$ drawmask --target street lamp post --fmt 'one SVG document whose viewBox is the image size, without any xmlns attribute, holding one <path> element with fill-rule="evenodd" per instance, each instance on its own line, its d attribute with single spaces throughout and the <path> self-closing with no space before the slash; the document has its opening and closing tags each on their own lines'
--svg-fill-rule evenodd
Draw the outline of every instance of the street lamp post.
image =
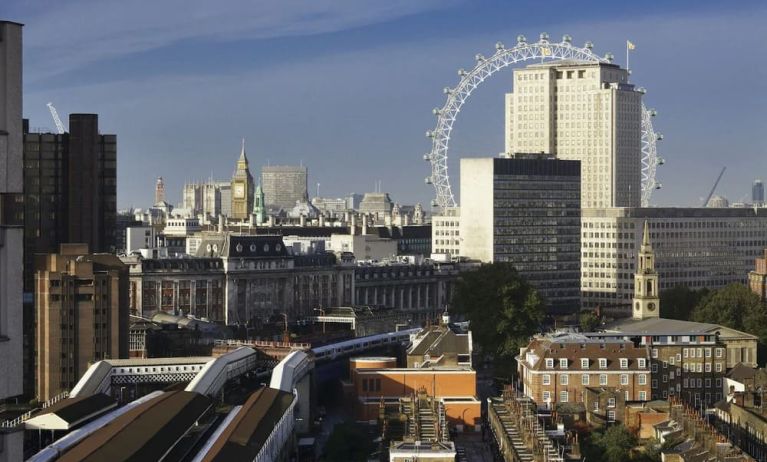
<svg viewBox="0 0 767 462">
<path fill-rule="evenodd" d="M 323 308 L 319 307 L 320 308 L 314 308 L 313 311 L 319 311 L 322 317 L 323 316 L 324 318 L 325 314 L 325 310 Z M 322 325 L 322 333 L 325 334 L 325 321 L 323 318 Z"/>
</svg>

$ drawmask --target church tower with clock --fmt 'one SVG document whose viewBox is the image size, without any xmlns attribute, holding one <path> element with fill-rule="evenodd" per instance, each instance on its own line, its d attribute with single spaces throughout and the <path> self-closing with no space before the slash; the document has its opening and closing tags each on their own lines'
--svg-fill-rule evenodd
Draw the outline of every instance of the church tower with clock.
<svg viewBox="0 0 767 462">
<path fill-rule="evenodd" d="M 253 207 L 254 185 L 253 178 L 249 170 L 249 165 L 245 150 L 245 141 L 243 137 L 241 153 L 236 166 L 236 170 L 231 181 L 231 196 L 232 200 L 231 209 L 232 218 L 236 220 L 248 220 Z"/>
<path fill-rule="evenodd" d="M 651 318 L 659 318 L 659 308 L 660 310 L 658 275 L 655 269 L 655 258 L 650 241 L 649 226 L 646 220 L 644 226 L 642 242 L 638 256 L 637 267 L 634 280 L 634 292 L 632 316 L 633 319 L 640 320 Z"/>
</svg>

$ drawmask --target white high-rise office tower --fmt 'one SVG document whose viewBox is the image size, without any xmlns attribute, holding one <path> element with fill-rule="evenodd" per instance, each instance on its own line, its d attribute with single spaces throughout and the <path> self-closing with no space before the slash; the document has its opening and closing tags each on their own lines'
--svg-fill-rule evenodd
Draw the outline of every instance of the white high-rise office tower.
<svg viewBox="0 0 767 462">
<path fill-rule="evenodd" d="M 560 159 L 581 160 L 581 194 L 582 208 L 611 207 L 639 207 L 641 202 L 641 115 L 642 93 L 628 83 L 628 72 L 617 65 L 576 61 L 560 61 L 551 63 L 534 64 L 514 71 L 513 92 L 506 95 L 505 150 L 507 154 L 520 153 L 550 153 Z"/>
<path fill-rule="evenodd" d="M 22 310 L 23 220 L 23 167 L 22 86 L 22 25 L 0 20 L 0 401 L 22 394 L 22 351 L 23 339 Z M 19 431 L 0 431 L 0 462 L 22 460 L 23 433 Z"/>
</svg>

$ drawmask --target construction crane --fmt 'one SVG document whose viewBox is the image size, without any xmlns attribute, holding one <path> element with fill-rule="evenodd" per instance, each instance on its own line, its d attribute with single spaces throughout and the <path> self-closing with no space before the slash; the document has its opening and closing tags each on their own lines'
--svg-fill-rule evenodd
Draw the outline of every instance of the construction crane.
<svg viewBox="0 0 767 462">
<path fill-rule="evenodd" d="M 58 115 L 57 111 L 53 105 L 52 102 L 48 102 L 47 105 L 57 129 L 58 134 L 65 134 L 66 130 Z"/>
<path fill-rule="evenodd" d="M 705 201 L 703 202 L 702 207 L 706 207 L 714 193 L 726 169 L 726 166 L 722 168 L 722 169 L 718 176 Z"/>
</svg>

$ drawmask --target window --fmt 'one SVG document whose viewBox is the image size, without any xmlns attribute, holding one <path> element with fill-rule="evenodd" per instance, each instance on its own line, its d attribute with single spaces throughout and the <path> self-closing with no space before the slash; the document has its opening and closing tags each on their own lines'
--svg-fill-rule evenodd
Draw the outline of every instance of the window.
<svg viewBox="0 0 767 462">
<path fill-rule="evenodd" d="M 657 363 L 653 363 L 651 369 L 651 370 L 653 373 L 657 373 L 658 370 Z"/>
<path fill-rule="evenodd" d="M 553 368 L 553 359 L 551 358 L 547 358 L 545 361 L 545 367 L 551 369 L 549 368 Z"/>
<path fill-rule="evenodd" d="M 564 403 L 568 402 L 568 393 L 567 391 L 563 391 L 561 392 L 560 393 L 560 402 Z"/>
<path fill-rule="evenodd" d="M 716 380 L 715 378 L 715 383 L 716 387 L 721 387 L 722 385 L 722 379 L 718 378 Z"/>
<path fill-rule="evenodd" d="M 615 422 L 616 418 L 616 416 L 615 411 L 608 411 L 607 415 L 609 423 L 610 422 Z"/>
<path fill-rule="evenodd" d="M 681 353 L 677 353 L 676 356 L 676 360 L 677 362 L 681 362 Z"/>
<path fill-rule="evenodd" d="M 543 374 L 542 379 L 542 385 L 550 385 L 550 375 L 548 374 Z"/>
<path fill-rule="evenodd" d="M 638 395 L 640 401 L 646 401 L 646 392 L 644 391 L 640 391 Z"/>
<path fill-rule="evenodd" d="M 706 378 L 705 381 L 705 386 L 706 388 L 710 388 L 711 386 L 711 380 L 710 378 Z"/>
<path fill-rule="evenodd" d="M 587 374 L 583 374 L 582 377 L 582 385 L 589 385 L 589 375 Z"/>
<path fill-rule="evenodd" d="M 683 385 L 686 389 L 687 388 L 689 387 L 689 383 L 688 378 L 684 378 L 683 381 Z"/>
<path fill-rule="evenodd" d="M 543 401 L 547 403 L 551 401 L 550 391 L 544 391 L 542 394 Z"/>
<path fill-rule="evenodd" d="M 722 372 L 722 363 L 716 363 L 715 366 L 715 371 L 718 372 Z"/>
<path fill-rule="evenodd" d="M 608 398 L 607 407 L 610 408 L 614 408 L 616 405 L 616 399 L 614 398 Z"/>
<path fill-rule="evenodd" d="M 653 348 L 652 351 L 652 358 L 658 358 L 658 350 L 657 348 Z"/>
<path fill-rule="evenodd" d="M 589 367 L 589 359 L 585 358 L 581 358 L 581 368 L 584 369 L 588 369 Z"/>
<path fill-rule="evenodd" d="M 712 349 L 710 348 L 706 348 L 705 351 L 705 356 L 706 358 L 710 358 L 712 354 Z"/>
<path fill-rule="evenodd" d="M 568 360 L 565 358 L 560 358 L 559 361 L 559 365 L 561 369 L 567 369 L 568 367 Z"/>
<path fill-rule="evenodd" d="M 674 370 L 670 371 L 669 375 L 669 379 L 672 380 L 674 379 L 675 375 L 674 371 L 672 371 Z"/>
<path fill-rule="evenodd" d="M 711 372 L 711 367 L 712 369 L 711 363 L 706 363 L 705 366 L 705 372 Z"/>
<path fill-rule="evenodd" d="M 658 386 L 658 384 L 657 379 L 652 379 L 651 383 L 651 387 L 653 388 L 657 388 Z"/>
<path fill-rule="evenodd" d="M 562 374 L 558 377 L 560 377 L 560 384 L 563 385 L 568 385 L 568 375 L 566 374 Z"/>
<path fill-rule="evenodd" d="M 703 367 L 702 363 L 698 363 L 697 366 L 697 372 L 702 372 L 702 365 Z"/>
<path fill-rule="evenodd" d="M 595 411 L 599 411 L 599 402 L 597 399 L 594 403 L 593 410 Z"/>
<path fill-rule="evenodd" d="M 639 358 L 638 361 L 638 366 L 641 370 L 642 369 L 646 368 L 646 359 L 644 358 Z"/>
<path fill-rule="evenodd" d="M 599 384 L 602 385 L 607 385 L 607 380 L 608 382 L 607 375 L 605 374 L 600 374 L 599 379 Z"/>
<path fill-rule="evenodd" d="M 628 376 L 628 374 L 621 374 L 620 379 L 620 384 L 623 385 L 628 385 L 629 381 Z"/>
<path fill-rule="evenodd" d="M 688 358 L 689 356 L 689 352 L 688 348 L 684 348 L 683 351 L 683 356 L 684 358 Z"/>
<path fill-rule="evenodd" d="M 664 369 L 668 368 L 668 363 L 667 361 L 663 361 L 662 364 Z"/>
<path fill-rule="evenodd" d="M 716 358 L 722 358 L 723 354 L 723 348 L 716 348 L 716 353 L 715 351 Z"/>
<path fill-rule="evenodd" d="M 619 361 L 621 370 L 622 369 L 627 369 L 628 367 L 628 359 L 624 358 L 621 358 Z"/>
<path fill-rule="evenodd" d="M 699 358 L 703 358 L 703 348 L 697 348 L 697 357 Z"/>
<path fill-rule="evenodd" d="M 698 378 L 697 381 L 697 386 L 698 388 L 702 387 L 702 379 Z"/>
<path fill-rule="evenodd" d="M 638 384 L 641 385 L 646 385 L 647 374 L 639 374 L 638 377 Z"/>
<path fill-rule="evenodd" d="M 602 369 L 606 369 L 607 367 L 607 359 L 605 358 L 599 358 L 599 368 Z"/>
<path fill-rule="evenodd" d="M 665 374 L 663 374 L 662 377 L 662 381 L 663 383 L 667 383 L 668 379 L 668 376 Z"/>
</svg>

